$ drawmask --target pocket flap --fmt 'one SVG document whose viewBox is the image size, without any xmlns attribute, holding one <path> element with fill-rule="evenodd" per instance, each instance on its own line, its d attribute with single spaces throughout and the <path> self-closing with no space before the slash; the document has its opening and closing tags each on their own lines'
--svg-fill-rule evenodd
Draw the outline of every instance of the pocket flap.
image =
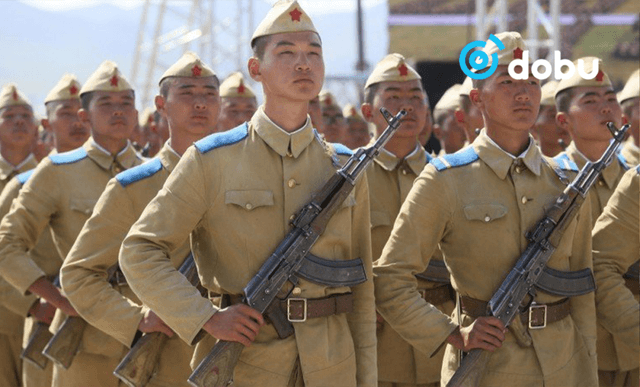
<svg viewBox="0 0 640 387">
<path fill-rule="evenodd" d="M 465 215 L 468 220 L 479 220 L 485 222 L 489 222 L 502 217 L 507 213 L 507 209 L 505 206 L 498 204 L 471 204 L 464 207 L 464 211 Z"/>
<path fill-rule="evenodd" d="M 87 215 L 91 215 L 96 204 L 98 200 L 92 199 L 88 199 L 72 198 L 70 201 L 70 208 L 77 211 L 81 212 Z"/>
<path fill-rule="evenodd" d="M 391 221 L 390 217 L 387 212 L 377 211 L 372 211 L 370 215 L 371 219 L 371 228 L 373 228 L 379 226 L 387 226 L 391 225 Z"/>
<path fill-rule="evenodd" d="M 269 190 L 233 190 L 225 192 L 225 204 L 233 204 L 241 207 L 249 211 L 262 206 L 269 206 L 274 205 L 273 192 Z"/>
</svg>

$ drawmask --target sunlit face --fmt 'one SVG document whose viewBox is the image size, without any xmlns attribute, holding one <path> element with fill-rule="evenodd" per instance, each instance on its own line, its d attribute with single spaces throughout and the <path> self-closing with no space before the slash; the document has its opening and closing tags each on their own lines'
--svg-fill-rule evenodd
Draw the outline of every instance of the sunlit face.
<svg viewBox="0 0 640 387">
<path fill-rule="evenodd" d="M 592 87 L 577 87 L 572 90 L 572 96 L 567 113 L 562 115 L 567 123 L 566 128 L 574 139 L 580 139 L 594 141 L 607 141 L 612 138 L 611 134 L 606 126 L 607 122 L 613 122 L 618 129 L 622 124 L 622 110 L 617 100 L 616 95 L 611 87 L 594 86 Z"/>
<path fill-rule="evenodd" d="M 33 112 L 30 106 L 26 105 L 19 105 L 15 106 L 9 106 L 0 110 L 0 145 L 11 147 L 25 147 L 33 143 L 35 137 L 37 132 L 37 126 L 34 120 Z"/>
<path fill-rule="evenodd" d="M 381 82 L 377 88 L 372 107 L 372 122 L 374 123 L 379 135 L 387 127 L 387 123 L 383 116 L 379 113 L 381 107 L 385 107 L 390 113 L 394 115 L 404 109 L 407 113 L 402 120 L 402 124 L 394 136 L 401 137 L 411 137 L 416 138 L 425 126 L 425 122 L 427 115 L 427 104 L 421 81 L 416 79 L 411 81 L 401 82 L 397 81 Z"/>
<path fill-rule="evenodd" d="M 78 112 L 81 108 L 81 104 L 79 100 L 75 99 L 74 100 L 54 101 L 47 103 L 47 110 L 48 112 L 46 128 L 51 131 L 55 137 L 56 144 L 59 152 L 68 151 L 79 147 L 89 138 L 89 130 L 81 121 L 78 116 Z"/>
<path fill-rule="evenodd" d="M 257 102 L 255 98 L 237 97 L 225 97 L 221 99 L 221 104 L 220 115 L 216 130 L 218 132 L 225 131 L 236 127 L 250 120 L 257 109 Z"/>
<path fill-rule="evenodd" d="M 345 119 L 341 110 L 333 106 L 322 106 L 322 114 L 323 128 L 321 132 L 327 141 L 332 142 L 338 142 L 343 143 L 345 135 L 347 131 L 347 124 Z"/>
<path fill-rule="evenodd" d="M 115 140 L 121 140 L 128 139 L 135 128 L 137 124 L 137 111 L 135 108 L 134 93 L 130 90 L 116 92 L 106 91 L 94 91 L 86 115 L 88 122 L 91 126 L 92 135 Z"/>
</svg>

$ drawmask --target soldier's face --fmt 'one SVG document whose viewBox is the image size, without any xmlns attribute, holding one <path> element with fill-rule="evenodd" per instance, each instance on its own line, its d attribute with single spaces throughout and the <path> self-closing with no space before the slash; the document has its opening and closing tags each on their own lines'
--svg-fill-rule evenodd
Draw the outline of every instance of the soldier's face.
<svg viewBox="0 0 640 387">
<path fill-rule="evenodd" d="M 315 98 L 309 101 L 308 109 L 308 113 L 312 121 L 313 126 L 318 132 L 322 133 L 324 129 L 324 125 L 322 117 L 322 109 L 320 105 L 319 97 L 317 95 Z"/>
<path fill-rule="evenodd" d="M 9 106 L 0 110 L 0 145 L 10 147 L 22 147 L 32 143 L 36 135 L 37 127 L 31 107 L 23 105 L 17 106 Z"/>
<path fill-rule="evenodd" d="M 612 137 L 606 125 L 607 122 L 613 122 L 618 129 L 622 123 L 622 110 L 617 100 L 616 95 L 612 88 L 597 86 L 595 87 L 577 87 L 573 90 L 571 100 L 568 111 L 566 115 L 566 121 L 570 124 L 566 127 L 572 137 L 595 141 L 609 141 Z"/>
<path fill-rule="evenodd" d="M 81 104 L 79 100 L 67 100 L 63 101 L 55 101 L 51 102 L 52 106 L 48 107 L 48 122 L 47 129 L 53 132 L 59 153 L 80 147 L 89 137 L 89 130 L 81 121 L 78 116 L 78 112 L 81 108 Z"/>
<path fill-rule="evenodd" d="M 217 126 L 216 131 L 219 132 L 228 130 L 238 126 L 247 121 L 249 121 L 257 109 L 257 102 L 255 98 L 235 97 L 225 97 L 221 99 L 221 106 L 220 115 Z"/>
<path fill-rule="evenodd" d="M 168 94 L 163 107 L 157 106 L 160 114 L 167 118 L 170 129 L 172 133 L 184 132 L 196 135 L 204 135 L 214 132 L 220 113 L 220 100 L 217 80 L 213 77 L 198 78 L 186 77 L 176 77 L 169 89 Z"/>
<path fill-rule="evenodd" d="M 539 116 L 535 124 L 533 132 L 539 143 L 541 149 L 546 156 L 552 157 L 561 152 L 563 148 L 559 142 L 561 140 L 568 145 L 571 140 L 567 131 L 557 125 L 555 118 L 556 116 L 556 110 L 555 106 L 543 106 L 540 110 Z"/>
<path fill-rule="evenodd" d="M 94 136 L 104 137 L 116 140 L 121 140 L 128 139 L 131 135 L 137 124 L 137 111 L 135 108 L 134 93 L 129 90 L 117 92 L 103 91 L 95 91 L 91 99 L 86 116 L 91 126 L 91 131 Z"/>
<path fill-rule="evenodd" d="M 322 87 L 324 79 L 324 66 L 321 42 L 318 35 L 313 32 L 305 31 L 301 32 L 278 34 L 271 36 L 266 46 L 263 60 L 256 62 L 257 68 L 250 69 L 253 78 L 262 83 L 264 92 L 267 99 L 279 99 L 306 103 L 317 96 Z"/>
<path fill-rule="evenodd" d="M 534 124 L 538 116 L 541 94 L 539 80 L 532 76 L 525 80 L 515 80 L 508 74 L 507 65 L 500 65 L 494 74 L 487 79 L 483 87 L 478 90 L 476 98 L 471 98 L 482 112 L 486 126 L 499 130 L 503 129 L 507 130 L 528 131 Z M 471 93 L 475 93 L 475 88 Z"/>
<path fill-rule="evenodd" d="M 344 138 L 344 144 L 351 149 L 355 149 L 367 145 L 371 139 L 366 122 L 359 120 L 354 119 L 350 119 L 346 121 L 348 125 Z"/>
<path fill-rule="evenodd" d="M 333 106 L 327 106 L 329 107 L 322 106 L 322 113 L 323 127 L 322 132 L 328 142 L 342 142 L 347 128 L 346 122 L 341 111 Z"/>
<path fill-rule="evenodd" d="M 380 83 L 376 92 L 373 102 L 372 120 L 376 127 L 379 136 L 387 126 L 387 122 L 379 112 L 381 107 L 385 107 L 393 116 L 403 109 L 408 113 L 402 120 L 402 124 L 393 137 L 411 137 L 416 138 L 425 126 L 427 107 L 426 98 L 420 80 L 413 80 L 405 82 L 392 81 Z"/>
</svg>

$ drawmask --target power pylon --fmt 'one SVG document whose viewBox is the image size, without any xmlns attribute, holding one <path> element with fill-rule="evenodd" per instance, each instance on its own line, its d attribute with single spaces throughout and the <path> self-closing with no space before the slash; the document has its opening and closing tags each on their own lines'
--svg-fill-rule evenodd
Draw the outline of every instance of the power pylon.
<svg viewBox="0 0 640 387">
<path fill-rule="evenodd" d="M 151 105 L 153 96 L 157 93 L 157 82 L 161 74 L 184 53 L 190 50 L 195 52 L 221 76 L 234 71 L 244 71 L 245 63 L 250 54 L 249 41 L 254 29 L 253 12 L 253 0 L 145 0 L 139 27 L 130 79 L 138 93 L 142 107 Z"/>
</svg>

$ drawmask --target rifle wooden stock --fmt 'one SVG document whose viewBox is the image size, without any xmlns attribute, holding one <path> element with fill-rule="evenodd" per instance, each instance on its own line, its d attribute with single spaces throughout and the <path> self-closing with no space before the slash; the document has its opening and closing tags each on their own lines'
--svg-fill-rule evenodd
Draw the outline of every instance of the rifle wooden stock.
<svg viewBox="0 0 640 387">
<path fill-rule="evenodd" d="M 35 328 L 27 344 L 20 355 L 22 359 L 29 361 L 41 369 L 47 368 L 48 359 L 42 352 L 47 344 L 53 336 L 49 331 L 49 325 L 39 321 L 35 323 Z"/>
<path fill-rule="evenodd" d="M 228 387 L 233 381 L 233 372 L 244 347 L 241 343 L 225 341 L 221 340 L 215 344 L 212 350 L 202 361 L 190 376 L 188 382 L 195 387 Z"/>
<path fill-rule="evenodd" d="M 168 338 L 169 337 L 160 332 L 151 332 L 142 336 L 131 349 L 112 373 L 130 387 L 144 387 L 149 381 L 156 371 L 157 365 L 163 348 Z"/>
<path fill-rule="evenodd" d="M 69 368 L 79 348 L 85 328 L 88 324 L 81 317 L 73 316 L 68 316 L 57 332 L 53 336 L 44 349 L 43 354 L 48 358 L 65 369 Z"/>
</svg>

